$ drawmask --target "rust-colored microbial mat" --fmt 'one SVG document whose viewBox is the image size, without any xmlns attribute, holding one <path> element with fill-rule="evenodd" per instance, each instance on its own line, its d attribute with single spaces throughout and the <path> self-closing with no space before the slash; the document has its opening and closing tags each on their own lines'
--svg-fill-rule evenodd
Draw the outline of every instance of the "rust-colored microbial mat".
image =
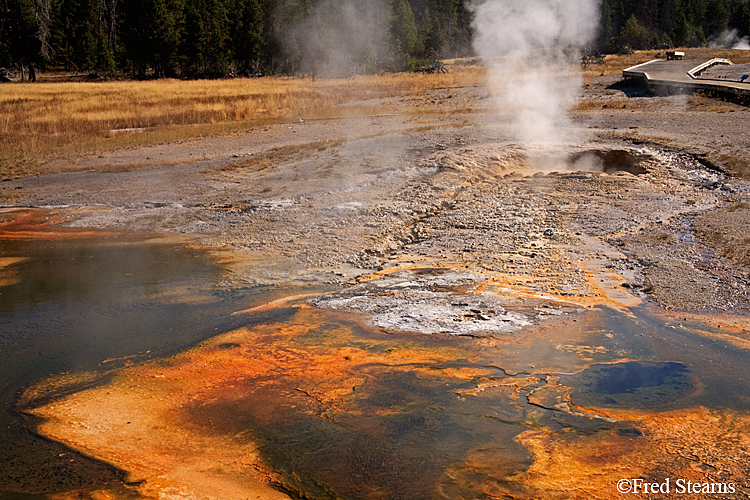
<svg viewBox="0 0 750 500">
<path fill-rule="evenodd" d="M 83 212 L 83 210 L 61 210 L 13 209 L 0 209 L 0 238 L 5 240 L 24 239 L 48 239 L 102 237 L 106 232 L 73 228 L 60 227 L 56 224 L 66 221 Z"/>
<path fill-rule="evenodd" d="M 50 223 L 65 220 L 72 210 L 7 210 L 0 212 L 0 382 L 0 498 L 19 498 L 62 491 L 87 491 L 101 487 L 112 488 L 122 484 L 124 473 L 30 432 L 37 422 L 18 412 L 19 395 L 25 386 L 46 378 L 45 391 L 29 391 L 36 401 L 56 395 L 58 389 L 77 390 L 103 382 L 107 373 L 121 366 L 182 351 L 221 331 L 228 331 L 246 323 L 231 313 L 274 295 L 261 288 L 233 289 L 229 294 L 223 286 L 223 269 L 207 252 L 177 244 L 170 238 L 59 227 Z"/>
<path fill-rule="evenodd" d="M 531 284 L 464 270 L 458 265 L 401 267 L 366 278 L 345 290 L 320 296 L 321 288 L 296 285 L 267 287 L 234 295 L 216 292 L 223 271 L 194 253 L 147 246 L 137 259 L 146 297 L 176 307 L 160 340 L 172 342 L 179 336 L 174 321 L 191 317 L 196 330 L 181 341 L 194 348 L 170 357 L 125 356 L 130 344 L 147 342 L 132 332 L 153 330 L 156 317 L 119 335 L 112 323 L 88 336 L 87 344 L 125 341 L 122 354 L 87 371 L 49 358 L 47 373 L 65 372 L 30 385 L 15 401 L 25 414 L 39 417 L 38 433 L 92 458 L 90 470 L 104 463 L 123 471 L 125 481 L 108 468 L 109 480 L 74 489 L 63 484 L 46 498 L 191 499 L 300 498 L 319 499 L 430 499 L 509 498 L 524 499 L 747 498 L 750 464 L 749 320 L 739 316 L 666 313 L 617 289 L 623 279 L 595 259 L 584 265 L 590 289 L 557 300 L 553 294 L 535 292 Z M 59 238 L 42 217 L 63 216 L 23 213 L 1 227 L 16 252 L 0 256 L 0 276 L 7 291 L 29 279 L 21 240 Z M 141 247 L 124 241 L 107 265 L 88 269 L 76 291 L 81 315 L 108 290 L 127 290 L 133 273 L 118 266 Z M 37 275 L 56 282 L 66 307 L 72 307 L 65 284 L 82 277 L 70 271 L 56 279 L 54 262 Z M 93 247 L 75 243 L 67 263 L 96 261 Z M 199 318 L 222 317 L 220 334 L 205 340 L 218 326 L 199 324 Z M 209 281 L 200 286 L 181 277 L 198 271 Z M 413 333 L 408 325 L 434 326 L 436 334 Z M 151 303 L 125 307 L 142 319 Z M 499 326 L 490 334 L 474 327 L 488 321 Z M 115 281 L 97 282 L 105 270 L 116 271 Z M 159 352 L 180 352 L 178 344 Z"/>
<path fill-rule="evenodd" d="M 706 327 L 694 322 L 678 331 L 648 308 L 631 315 L 601 308 L 501 340 L 403 334 L 389 335 L 364 325 L 357 316 L 313 308 L 293 298 L 281 308 L 247 313 L 254 326 L 239 328 L 174 357 L 118 370 L 108 384 L 79 392 L 32 410 L 46 419 L 41 433 L 128 471 L 138 495 L 149 498 L 283 498 L 285 493 L 306 498 L 632 498 L 622 481 L 642 488 L 638 481 L 670 486 L 658 498 L 682 498 L 679 488 L 701 486 L 690 498 L 717 498 L 703 488 L 734 488 L 724 499 L 744 496 L 750 463 L 747 383 L 740 377 L 748 356 L 712 339 Z"/>
</svg>

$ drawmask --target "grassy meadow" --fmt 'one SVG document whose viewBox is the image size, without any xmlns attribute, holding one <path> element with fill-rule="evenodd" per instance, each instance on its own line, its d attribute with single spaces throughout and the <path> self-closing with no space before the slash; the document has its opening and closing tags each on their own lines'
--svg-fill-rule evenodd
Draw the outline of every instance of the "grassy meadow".
<svg viewBox="0 0 750 500">
<path fill-rule="evenodd" d="M 437 75 L 408 73 L 362 76 L 351 79 L 333 79 L 273 78 L 183 81 L 177 80 L 32 83 L 5 84 L 0 89 L 0 179 L 10 179 L 53 171 L 48 162 L 74 155 L 100 153 L 121 148 L 235 133 L 272 122 L 357 113 L 370 114 L 396 111 L 382 107 L 340 105 L 383 96 L 420 93 L 434 89 L 481 85 L 485 70 L 478 66 L 453 66 L 449 74 Z"/>
<path fill-rule="evenodd" d="M 90 155 L 125 148 L 192 139 L 214 135 L 230 135 L 270 123 L 291 120 L 352 114 L 409 113 L 409 109 L 365 104 L 369 99 L 407 94 L 418 95 L 434 89 L 478 86 L 484 84 L 487 72 L 483 66 L 462 64 L 448 61 L 449 73 L 440 75 L 407 73 L 361 76 L 349 79 L 273 78 L 181 81 L 176 80 L 33 83 L 13 83 L 0 85 L 0 180 L 58 171 L 75 162 L 55 161 L 80 155 Z M 607 55 L 603 64 L 593 64 L 584 69 L 584 79 L 621 72 L 625 68 L 653 59 L 659 51 L 638 51 L 631 55 Z M 750 51 L 710 49 L 686 49 L 688 59 L 705 59 L 713 57 L 728 57 L 736 63 L 750 63 Z"/>
</svg>

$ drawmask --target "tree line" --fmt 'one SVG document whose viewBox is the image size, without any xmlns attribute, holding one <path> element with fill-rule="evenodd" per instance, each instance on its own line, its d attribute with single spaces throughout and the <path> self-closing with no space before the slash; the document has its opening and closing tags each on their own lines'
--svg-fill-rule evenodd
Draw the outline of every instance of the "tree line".
<svg viewBox="0 0 750 500">
<path fill-rule="evenodd" d="M 746 0 L 602 0 L 598 47 L 602 51 L 613 52 L 630 49 L 637 50 L 703 46 L 713 42 L 717 45 L 730 44 L 750 35 L 750 3 Z"/>
<path fill-rule="evenodd" d="M 433 59 L 471 55 L 471 0 L 0 0 L 0 67 L 19 69 L 33 79 L 36 70 L 118 74 L 129 74 L 135 77 L 217 77 L 230 75 L 305 74 L 328 76 L 349 76 L 353 74 L 416 69 Z M 599 36 L 592 50 L 603 51 L 702 45 L 730 29 L 739 37 L 750 35 L 750 3 L 746 0 L 602 0 L 599 24 Z"/>
<path fill-rule="evenodd" d="M 339 76 L 380 71 L 414 69 L 430 58 L 469 55 L 471 43 L 470 14 L 462 0 L 0 0 L 0 67 L 27 67 L 69 72 L 129 73 L 135 77 L 208 77 L 232 74 L 333 74 Z"/>
</svg>

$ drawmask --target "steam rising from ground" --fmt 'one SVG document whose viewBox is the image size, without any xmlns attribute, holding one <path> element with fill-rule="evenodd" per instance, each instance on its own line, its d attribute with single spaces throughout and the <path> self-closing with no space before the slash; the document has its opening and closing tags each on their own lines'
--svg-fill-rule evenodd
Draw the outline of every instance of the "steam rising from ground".
<svg viewBox="0 0 750 500">
<path fill-rule="evenodd" d="M 314 75 L 324 76 L 345 77 L 358 74 L 375 72 L 380 64 L 389 56 L 387 40 L 389 13 L 388 6 L 384 0 L 322 0 L 295 19 L 284 19 L 287 23 L 283 45 L 285 55 L 291 60 L 299 60 L 297 71 Z M 284 16 L 284 11 L 276 14 Z"/>
<path fill-rule="evenodd" d="M 510 115 L 516 139 L 527 145 L 551 144 L 564 145 L 577 140 L 567 111 L 575 103 L 582 84 L 582 78 L 578 64 L 581 49 L 594 39 L 599 18 L 599 0 L 476 0 L 471 5 L 474 15 L 474 48 L 490 68 L 489 85 L 499 110 Z"/>
<path fill-rule="evenodd" d="M 721 33 L 714 38 L 710 40 L 709 46 L 713 48 L 727 48 L 741 50 L 750 50 L 750 40 L 746 37 L 740 37 L 738 29 L 734 29 L 730 30 L 727 30 Z"/>
</svg>

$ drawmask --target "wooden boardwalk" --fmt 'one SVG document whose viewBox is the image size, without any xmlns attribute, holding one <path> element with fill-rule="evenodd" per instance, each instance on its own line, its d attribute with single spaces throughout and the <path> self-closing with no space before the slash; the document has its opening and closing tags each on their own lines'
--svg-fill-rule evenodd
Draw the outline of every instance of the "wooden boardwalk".
<svg viewBox="0 0 750 500">
<path fill-rule="evenodd" d="M 698 91 L 706 91 L 728 99 L 746 104 L 750 103 L 750 64 L 735 65 L 725 59 L 713 59 L 708 61 L 690 60 L 655 60 L 632 67 L 623 71 L 623 78 L 639 80 L 651 92 L 659 94 L 682 93 L 690 93 Z"/>
</svg>

